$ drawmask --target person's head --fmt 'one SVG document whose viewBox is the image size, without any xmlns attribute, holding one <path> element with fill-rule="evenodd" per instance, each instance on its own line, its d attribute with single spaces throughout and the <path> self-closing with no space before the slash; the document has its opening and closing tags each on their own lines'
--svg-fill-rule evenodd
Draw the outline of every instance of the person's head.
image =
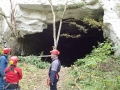
<svg viewBox="0 0 120 90">
<path fill-rule="evenodd" d="M 50 50 L 51 56 L 52 60 L 53 59 L 58 56 L 60 52 L 58 50 L 54 49 L 51 51 Z"/>
<path fill-rule="evenodd" d="M 9 55 L 11 51 L 11 49 L 9 48 L 3 48 L 3 54 Z"/>
<path fill-rule="evenodd" d="M 17 65 L 18 61 L 18 57 L 16 56 L 12 56 L 11 58 L 10 56 L 9 63 L 11 65 Z"/>
</svg>

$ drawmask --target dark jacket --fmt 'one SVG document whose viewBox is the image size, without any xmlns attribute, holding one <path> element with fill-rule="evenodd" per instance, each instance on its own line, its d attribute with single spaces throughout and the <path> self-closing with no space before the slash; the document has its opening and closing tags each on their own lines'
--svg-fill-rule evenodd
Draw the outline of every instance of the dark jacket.
<svg viewBox="0 0 120 90">
<path fill-rule="evenodd" d="M 59 77 L 58 72 L 60 72 L 61 66 L 60 60 L 57 58 L 55 58 L 52 62 L 50 67 L 49 70 L 50 83 L 56 83 L 58 81 Z"/>
</svg>

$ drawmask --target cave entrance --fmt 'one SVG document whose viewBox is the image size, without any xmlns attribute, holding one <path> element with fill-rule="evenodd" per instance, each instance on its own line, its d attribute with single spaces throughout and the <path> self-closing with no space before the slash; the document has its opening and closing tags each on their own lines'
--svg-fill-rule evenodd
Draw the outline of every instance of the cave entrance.
<svg viewBox="0 0 120 90">
<path fill-rule="evenodd" d="M 76 26 L 72 25 L 70 25 L 67 23 L 63 23 L 61 30 L 61 35 L 59 39 L 58 48 L 58 49 L 60 52 L 59 58 L 62 64 L 62 65 L 66 66 L 70 66 L 78 59 L 85 57 L 85 55 L 90 53 L 92 51 L 93 47 L 98 45 L 98 42 L 103 42 L 104 40 L 103 35 L 103 31 L 98 29 L 99 28 L 91 28 L 80 21 L 76 21 L 78 24 L 83 25 L 87 28 L 88 28 L 88 32 L 86 33 L 83 32 L 79 30 Z M 53 33 L 52 28 L 53 30 L 53 25 L 51 24 L 49 25 L 48 25 L 47 29 L 43 30 L 43 32 L 41 33 L 37 33 L 29 35 L 27 35 L 23 38 L 19 38 L 19 42 L 22 43 L 22 46 L 24 50 L 24 55 L 40 55 L 40 54 L 42 51 L 44 55 L 48 55 L 50 54 L 50 50 L 52 50 L 53 42 Z M 51 61 L 50 57 L 46 58 L 41 58 L 44 60 L 51 62 Z M 59 23 L 57 21 L 56 26 L 58 29 Z"/>
</svg>

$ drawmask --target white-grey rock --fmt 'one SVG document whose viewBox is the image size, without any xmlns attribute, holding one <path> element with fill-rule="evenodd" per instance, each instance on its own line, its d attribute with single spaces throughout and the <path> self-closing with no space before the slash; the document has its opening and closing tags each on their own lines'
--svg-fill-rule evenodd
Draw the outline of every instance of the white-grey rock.
<svg viewBox="0 0 120 90">
<path fill-rule="evenodd" d="M 79 4 L 79 6 L 81 2 L 81 7 L 74 9 L 70 9 L 65 12 L 64 19 L 73 18 L 82 18 L 88 16 L 86 17 L 94 18 L 98 18 L 100 12 L 101 13 L 103 9 L 104 11 L 103 22 L 106 27 L 103 28 L 104 34 L 105 37 L 109 37 L 114 44 L 115 50 L 115 55 L 120 55 L 120 32 L 119 28 L 120 20 L 120 0 L 68 0 L 68 6 L 74 5 L 75 4 Z M 24 37 L 25 35 L 37 33 L 42 31 L 47 28 L 47 24 L 52 23 L 53 21 L 53 19 L 49 1 L 47 0 L 13 0 L 14 7 L 16 8 L 15 13 L 16 22 L 17 26 L 17 30 L 19 31 L 20 37 Z M 0 14 L 0 35 L 0 43 L 3 43 L 1 37 L 10 38 L 10 30 L 5 20 Z M 9 21 L 10 19 L 10 12 L 11 14 L 10 1 L 8 0 L 0 0 L 0 6 L 7 17 Z M 56 11 L 56 21 L 58 21 L 60 17 L 60 12 L 57 12 L 57 11 L 60 7 L 60 5 L 65 4 L 65 0 L 53 0 L 54 11 L 55 9 Z M 9 44 L 8 45 L 9 47 Z"/>
<path fill-rule="evenodd" d="M 107 28 L 103 28 L 104 32 L 104 36 L 110 38 L 110 39 L 114 44 L 115 55 L 117 56 L 120 55 L 120 14 L 119 16 L 120 12 L 120 0 L 101 0 L 103 6 L 104 12 L 103 22 L 106 27 L 107 25 Z"/>
</svg>

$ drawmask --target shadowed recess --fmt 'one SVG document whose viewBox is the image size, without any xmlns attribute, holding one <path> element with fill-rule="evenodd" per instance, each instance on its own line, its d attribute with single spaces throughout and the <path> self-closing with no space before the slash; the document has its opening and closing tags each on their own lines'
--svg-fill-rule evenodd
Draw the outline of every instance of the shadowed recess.
<svg viewBox="0 0 120 90">
<path fill-rule="evenodd" d="M 85 57 L 85 55 L 89 54 L 93 49 L 93 46 L 97 46 L 98 44 L 98 42 L 102 42 L 104 41 L 103 32 L 104 31 L 100 30 L 102 28 L 92 28 L 88 25 L 86 25 L 81 21 L 77 20 L 76 23 L 81 25 L 85 26 L 85 28 L 89 30 L 87 31 L 89 32 L 85 33 L 77 28 L 77 27 L 73 25 L 69 25 L 68 23 L 63 23 L 62 26 L 61 31 L 61 35 L 59 39 L 58 48 L 58 49 L 60 52 L 59 58 L 62 64 L 62 65 L 67 66 L 71 66 L 77 59 Z M 53 42 L 53 25 L 51 24 L 49 24 L 47 28 L 48 29 L 43 30 L 43 32 L 41 33 L 37 33 L 29 35 L 27 35 L 23 38 L 19 38 L 19 43 L 21 43 L 21 47 L 23 47 L 24 53 L 24 55 L 40 55 L 40 54 L 42 51 L 44 55 L 48 55 L 50 54 L 50 50 L 52 50 Z M 51 62 L 51 61 L 50 57 L 46 58 L 41 58 L 45 61 Z M 59 22 L 56 23 L 57 30 L 58 30 L 59 24 Z"/>
</svg>

